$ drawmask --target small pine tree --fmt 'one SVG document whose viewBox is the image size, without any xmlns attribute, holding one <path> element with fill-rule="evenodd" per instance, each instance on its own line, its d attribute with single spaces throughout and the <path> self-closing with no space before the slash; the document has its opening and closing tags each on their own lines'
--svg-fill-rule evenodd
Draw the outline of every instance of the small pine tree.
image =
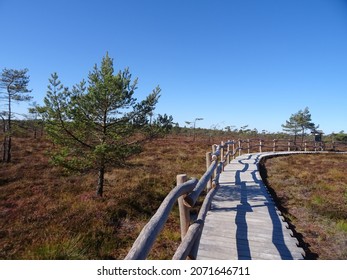
<svg viewBox="0 0 347 280">
<path fill-rule="evenodd" d="M 100 68 L 96 65 L 89 75 L 87 84 L 84 80 L 70 90 L 62 85 L 56 73 L 52 74 L 45 99 L 44 116 L 48 134 L 59 149 L 52 157 L 55 162 L 69 169 L 80 170 L 96 167 L 98 172 L 97 195 L 102 197 L 104 186 L 104 176 L 107 166 L 112 165 L 121 166 L 131 156 L 141 151 L 143 142 L 160 134 L 165 126 L 160 122 L 151 124 L 149 118 L 153 112 L 160 96 L 160 88 L 158 87 L 141 102 L 137 102 L 133 95 L 137 87 L 137 78 L 132 83 L 130 74 L 128 69 L 114 73 L 113 60 L 106 54 L 101 63 Z M 163 120 L 168 123 L 167 118 Z"/>
</svg>

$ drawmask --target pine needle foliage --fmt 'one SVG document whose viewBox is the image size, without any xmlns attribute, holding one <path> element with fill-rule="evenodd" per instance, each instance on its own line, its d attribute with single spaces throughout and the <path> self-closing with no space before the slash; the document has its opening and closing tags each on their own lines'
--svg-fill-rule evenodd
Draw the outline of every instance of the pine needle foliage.
<svg viewBox="0 0 347 280">
<path fill-rule="evenodd" d="M 163 122 L 162 116 L 151 123 L 151 118 L 156 105 L 159 99 L 161 90 L 158 85 L 143 101 L 137 101 L 134 94 L 137 87 L 138 79 L 133 80 L 128 68 L 115 74 L 113 60 L 106 54 L 99 68 L 96 64 L 88 77 L 88 83 L 84 80 L 70 88 L 64 87 L 56 73 L 52 74 L 49 82 L 47 94 L 44 100 L 45 106 L 41 110 L 47 123 L 46 127 L 48 134 L 58 148 L 54 153 L 52 158 L 55 163 L 61 165 L 70 170 L 77 170 L 82 171 L 92 168 L 98 171 L 97 195 L 102 196 L 104 183 L 104 175 L 108 166 L 122 166 L 130 156 L 141 152 L 143 143 L 161 135 L 171 123 L 164 123 L 170 118 L 166 117 Z"/>
</svg>

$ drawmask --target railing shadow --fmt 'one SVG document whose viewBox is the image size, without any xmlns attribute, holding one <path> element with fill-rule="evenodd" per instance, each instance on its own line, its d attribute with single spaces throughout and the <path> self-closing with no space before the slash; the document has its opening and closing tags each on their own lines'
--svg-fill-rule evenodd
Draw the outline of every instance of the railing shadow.
<svg viewBox="0 0 347 280">
<path fill-rule="evenodd" d="M 238 160 L 240 164 L 244 165 L 243 169 L 236 171 L 235 178 L 235 184 L 240 186 L 240 204 L 237 205 L 235 223 L 237 228 L 236 231 L 236 236 L 238 259 L 248 260 L 252 259 L 251 251 L 249 243 L 248 230 L 248 226 L 246 217 L 247 213 L 253 212 L 253 207 L 267 207 L 268 212 L 272 223 L 272 242 L 276 248 L 282 259 L 294 259 L 284 240 L 284 235 L 282 227 L 282 223 L 271 200 L 269 198 L 264 184 L 257 176 L 257 170 L 250 171 L 249 168 L 249 163 L 243 163 L 244 160 L 248 160 L 252 157 L 248 157 L 247 159 Z M 246 172 L 250 172 L 255 185 L 256 184 L 261 187 L 256 189 L 247 186 L 247 183 L 241 179 L 241 174 L 245 174 Z M 261 195 L 265 197 L 261 205 L 252 206 L 249 202 L 250 199 L 255 199 Z M 259 158 L 255 158 L 255 165 L 259 160 Z"/>
<path fill-rule="evenodd" d="M 248 260 L 252 259 L 248 237 L 248 227 L 246 218 L 247 212 L 253 212 L 251 205 L 248 203 L 246 185 L 240 181 L 241 189 L 241 195 L 240 204 L 237 205 L 235 221 L 236 227 L 236 234 L 238 259 L 243 259 Z"/>
</svg>

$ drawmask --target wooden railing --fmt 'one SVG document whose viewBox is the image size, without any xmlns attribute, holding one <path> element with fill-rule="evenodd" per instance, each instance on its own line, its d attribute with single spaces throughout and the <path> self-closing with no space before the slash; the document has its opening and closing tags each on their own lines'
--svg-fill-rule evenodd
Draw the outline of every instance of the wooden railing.
<svg viewBox="0 0 347 280">
<path fill-rule="evenodd" d="M 232 140 L 216 145 L 212 145 L 212 152 L 206 153 L 206 171 L 199 180 L 193 178 L 188 180 L 186 174 L 177 175 L 177 184 L 166 197 L 156 212 L 142 230 L 127 255 L 125 259 L 132 260 L 137 260 L 146 259 L 157 237 L 163 228 L 175 203 L 178 202 L 180 216 L 181 242 L 173 256 L 174 260 L 192 259 L 196 259 L 200 239 L 206 216 L 209 209 L 213 197 L 219 187 L 219 177 L 225 166 L 233 158 L 245 151 L 248 153 L 256 152 L 277 151 L 323 151 L 328 145 L 322 142 L 305 142 L 301 145 L 295 145 L 293 141 L 287 140 L 277 140 L 267 141 L 260 139 L 249 139 L 247 140 Z M 195 206 L 204 189 L 206 191 L 206 195 L 200 208 L 197 218 L 191 222 L 190 209 Z M 329 148 L 340 149 L 342 146 L 346 152 L 347 145 L 339 146 L 335 143 Z"/>
<path fill-rule="evenodd" d="M 237 149 L 240 156 L 242 153 L 242 151 L 247 151 L 247 153 L 259 152 L 263 152 L 290 151 L 347 151 L 347 142 L 342 142 L 334 141 L 326 142 L 308 141 L 310 140 L 298 141 L 294 142 L 293 140 L 277 139 L 272 140 L 254 139 L 250 139 L 242 140 L 238 140 L 228 141 L 227 143 L 232 146 L 233 152 Z"/>
<path fill-rule="evenodd" d="M 196 259 L 197 251 L 207 212 L 209 210 L 212 199 L 219 186 L 219 176 L 222 171 L 224 166 L 233 155 L 230 149 L 226 154 L 224 151 L 226 145 L 213 145 L 214 151 L 206 154 L 207 170 L 199 180 L 194 178 L 187 181 L 187 176 L 184 174 L 177 175 L 177 184 L 166 197 L 156 212 L 142 230 L 133 245 L 125 259 L 146 259 L 157 237 L 163 228 L 168 218 L 170 212 L 177 200 L 178 202 L 180 215 L 181 235 L 181 243 L 174 254 L 173 259 Z M 195 206 L 198 199 L 201 194 L 206 188 L 207 192 L 196 219 L 191 224 L 190 217 L 190 209 Z"/>
</svg>

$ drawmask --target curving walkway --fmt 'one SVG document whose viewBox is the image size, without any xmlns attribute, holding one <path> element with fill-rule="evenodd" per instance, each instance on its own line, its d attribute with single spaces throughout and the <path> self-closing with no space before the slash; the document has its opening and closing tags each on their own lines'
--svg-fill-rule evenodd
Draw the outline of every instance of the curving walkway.
<svg viewBox="0 0 347 280">
<path fill-rule="evenodd" d="M 239 157 L 230 162 L 220 176 L 220 186 L 212 201 L 211 208 L 208 213 L 206 219 L 200 242 L 197 259 L 231 259 L 240 260 L 263 259 L 267 260 L 288 259 L 304 259 L 304 250 L 298 246 L 298 240 L 292 236 L 291 231 L 276 207 L 263 182 L 262 181 L 258 171 L 258 164 L 262 156 L 285 154 L 289 153 L 285 153 L 272 153 L 246 154 Z"/>
</svg>

